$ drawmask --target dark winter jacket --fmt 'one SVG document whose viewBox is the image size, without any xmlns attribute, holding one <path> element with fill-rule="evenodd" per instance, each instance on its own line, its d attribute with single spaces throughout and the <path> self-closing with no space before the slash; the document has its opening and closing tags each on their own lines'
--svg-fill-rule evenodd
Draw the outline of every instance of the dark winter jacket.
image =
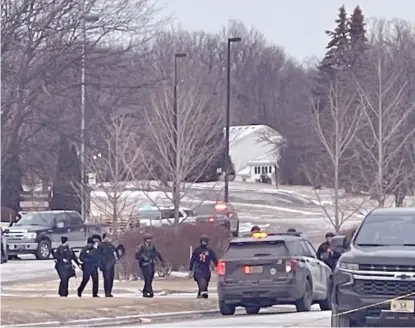
<svg viewBox="0 0 415 328">
<path fill-rule="evenodd" d="M 103 270 L 107 270 L 114 266 L 115 266 L 116 262 L 118 259 L 117 252 L 115 247 L 112 243 L 108 242 L 102 242 L 98 247 L 100 259 L 100 269 Z"/>
<path fill-rule="evenodd" d="M 93 269 L 98 267 L 100 263 L 100 257 L 99 250 L 94 248 L 87 245 L 81 250 L 80 255 L 80 259 L 82 263 L 82 267 L 84 270 L 87 269 Z"/>
<path fill-rule="evenodd" d="M 53 253 L 53 257 L 54 257 L 56 261 L 55 268 L 58 272 L 64 272 L 70 275 L 71 276 L 75 276 L 75 271 L 73 266 L 72 261 L 76 263 L 79 267 L 81 265 L 80 264 L 73 250 L 67 245 L 60 245 Z"/>
<path fill-rule="evenodd" d="M 164 263 L 164 261 L 161 255 L 157 250 L 154 245 L 152 245 L 148 246 L 144 244 L 140 245 L 136 253 L 136 260 L 137 260 L 140 267 L 141 267 L 149 265 L 154 265 L 155 260 L 157 259 L 163 263 Z"/>
<path fill-rule="evenodd" d="M 216 267 L 218 262 L 217 257 L 214 251 L 210 247 L 206 246 L 198 246 L 194 251 L 191 258 L 189 266 L 189 271 L 193 271 L 195 275 L 200 274 L 206 275 L 210 275 L 210 264 L 212 261 Z"/>
<path fill-rule="evenodd" d="M 326 241 L 320 245 L 317 251 L 317 258 L 322 261 L 326 264 L 333 270 L 335 269 L 337 262 L 337 261 L 341 255 L 340 253 L 336 251 L 331 249 L 329 243 Z"/>
</svg>

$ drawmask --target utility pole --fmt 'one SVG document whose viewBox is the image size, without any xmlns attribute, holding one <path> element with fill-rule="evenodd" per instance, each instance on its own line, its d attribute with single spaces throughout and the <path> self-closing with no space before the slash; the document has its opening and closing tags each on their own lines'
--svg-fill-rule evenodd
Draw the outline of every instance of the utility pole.
<svg viewBox="0 0 415 328">
<path fill-rule="evenodd" d="M 175 53 L 174 58 L 174 92 L 173 116 L 174 147 L 175 147 L 174 151 L 175 159 L 174 157 L 175 165 L 175 169 L 173 183 L 173 194 L 174 216 L 174 224 L 178 224 L 179 222 L 180 191 L 180 178 L 181 180 L 180 171 L 180 154 L 179 150 L 180 144 L 179 132 L 180 126 L 178 108 L 178 58 L 182 58 L 186 57 L 186 53 Z"/>
<path fill-rule="evenodd" d="M 225 173 L 224 180 L 225 184 L 224 193 L 224 199 L 225 203 L 229 203 L 229 178 L 228 174 L 230 163 L 230 102 L 231 84 L 230 79 L 231 81 L 231 44 L 235 42 L 240 42 L 242 38 L 238 37 L 233 38 L 228 38 L 227 47 L 227 93 L 226 112 L 226 116 L 225 139 L 225 156 L 224 167 Z"/>
<path fill-rule="evenodd" d="M 86 215 L 86 195 L 85 191 L 86 189 L 86 185 L 88 180 L 86 176 L 85 153 L 85 146 L 86 140 L 85 136 L 86 116 L 86 44 L 87 42 L 86 25 L 87 22 L 95 22 L 99 20 L 99 15 L 87 14 L 85 10 L 85 2 L 81 1 L 82 7 L 81 11 L 82 15 L 82 43 L 81 66 L 81 146 L 80 157 L 81 171 L 81 216 L 85 223 Z"/>
</svg>

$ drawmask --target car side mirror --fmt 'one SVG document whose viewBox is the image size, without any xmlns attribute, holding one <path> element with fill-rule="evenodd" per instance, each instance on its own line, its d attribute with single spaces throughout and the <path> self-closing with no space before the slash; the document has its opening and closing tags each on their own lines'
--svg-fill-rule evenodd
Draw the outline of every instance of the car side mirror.
<svg viewBox="0 0 415 328">
<path fill-rule="evenodd" d="M 331 242 L 331 247 L 335 250 L 340 250 L 344 248 L 345 238 L 347 237 L 343 236 L 334 236 Z"/>
<path fill-rule="evenodd" d="M 56 224 L 56 228 L 64 228 L 64 222 L 59 222 Z"/>
</svg>

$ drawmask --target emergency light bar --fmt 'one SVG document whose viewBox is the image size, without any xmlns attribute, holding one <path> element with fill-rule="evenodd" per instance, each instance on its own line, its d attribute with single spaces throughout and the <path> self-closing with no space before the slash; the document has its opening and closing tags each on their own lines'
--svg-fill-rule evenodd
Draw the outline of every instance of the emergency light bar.
<svg viewBox="0 0 415 328">
<path fill-rule="evenodd" d="M 269 235 L 265 232 L 255 232 L 257 233 L 253 233 L 252 236 L 254 238 L 259 239 L 267 237 Z"/>
<path fill-rule="evenodd" d="M 222 202 L 220 203 L 216 203 L 215 205 L 215 209 L 218 210 L 226 210 L 228 207 L 226 203 L 222 203 Z"/>
</svg>

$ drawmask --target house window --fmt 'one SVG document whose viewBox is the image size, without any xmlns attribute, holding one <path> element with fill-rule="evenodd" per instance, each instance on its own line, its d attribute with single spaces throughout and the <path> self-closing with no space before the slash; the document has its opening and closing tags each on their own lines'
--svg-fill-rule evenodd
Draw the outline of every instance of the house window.
<svg viewBox="0 0 415 328">
<path fill-rule="evenodd" d="M 254 167 L 254 173 L 256 174 L 260 174 L 261 173 L 260 168 L 261 167 L 256 167 L 258 166 Z"/>
<path fill-rule="evenodd" d="M 270 166 L 268 167 L 269 173 L 272 173 L 273 169 L 272 171 L 272 166 Z"/>
</svg>

